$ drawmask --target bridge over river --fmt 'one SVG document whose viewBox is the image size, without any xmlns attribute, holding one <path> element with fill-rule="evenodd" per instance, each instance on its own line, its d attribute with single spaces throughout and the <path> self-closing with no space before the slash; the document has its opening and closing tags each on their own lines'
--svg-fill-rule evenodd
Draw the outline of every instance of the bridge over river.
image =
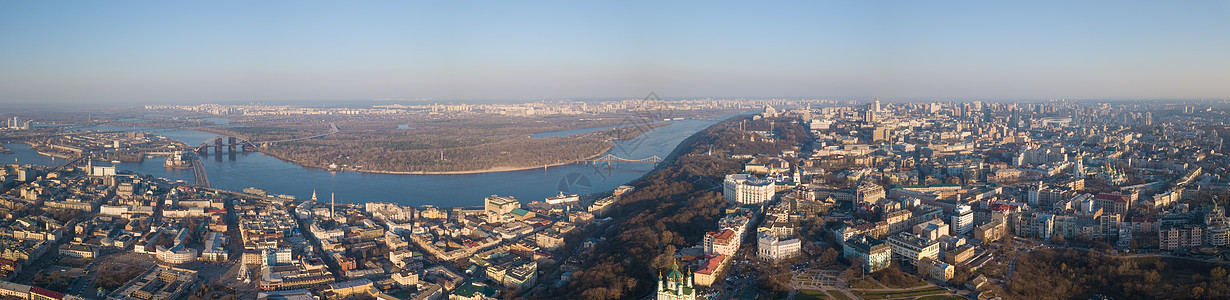
<svg viewBox="0 0 1230 300">
<path fill-rule="evenodd" d="M 639 159 L 628 159 L 619 157 L 609 153 L 603 156 L 591 159 L 583 160 L 587 162 L 594 164 L 598 164 L 604 162 L 606 162 L 608 166 L 618 162 L 641 163 L 650 163 L 655 164 L 659 163 L 663 161 L 663 159 L 656 155 L 645 158 Z"/>
<path fill-rule="evenodd" d="M 325 137 L 340 132 L 335 123 L 330 122 L 330 130 L 322 134 L 305 137 L 277 140 L 252 142 L 239 137 L 229 136 L 217 136 L 206 140 L 196 147 L 196 151 L 202 155 L 208 154 L 210 146 L 214 148 L 216 153 L 221 154 L 225 148 L 230 153 L 236 153 L 239 149 L 243 152 L 249 152 L 258 151 L 259 148 L 266 147 L 273 144 L 287 142 L 291 142 Z M 222 139 L 226 137 L 226 142 Z"/>
</svg>

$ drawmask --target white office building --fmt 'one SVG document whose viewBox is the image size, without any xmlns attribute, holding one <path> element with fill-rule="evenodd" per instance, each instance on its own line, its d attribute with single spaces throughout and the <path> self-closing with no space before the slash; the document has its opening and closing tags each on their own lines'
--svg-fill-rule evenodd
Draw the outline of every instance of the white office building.
<svg viewBox="0 0 1230 300">
<path fill-rule="evenodd" d="M 156 255 L 157 259 L 170 264 L 181 264 L 196 261 L 199 252 L 195 249 L 186 247 L 184 243 L 179 243 L 170 248 L 167 248 L 163 246 L 156 246 Z"/>
<path fill-rule="evenodd" d="M 752 175 L 748 174 L 732 174 L 726 176 L 723 186 L 724 186 L 723 196 L 728 201 L 740 204 L 760 204 L 766 202 L 771 201 L 775 193 L 775 186 L 772 180 L 759 179 Z"/>
</svg>

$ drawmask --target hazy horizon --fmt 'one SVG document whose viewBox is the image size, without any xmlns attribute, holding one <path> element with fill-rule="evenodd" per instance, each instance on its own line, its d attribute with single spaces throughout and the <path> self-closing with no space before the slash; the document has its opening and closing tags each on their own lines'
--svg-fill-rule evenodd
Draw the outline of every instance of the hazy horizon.
<svg viewBox="0 0 1230 300">
<path fill-rule="evenodd" d="M 1230 1 L 1205 1 L 1170 3 L 1113 1 L 998 3 L 966 2 L 807 2 L 738 4 L 702 2 L 533 3 L 257 2 L 168 3 L 166 2 L 4 2 L 0 6 L 0 104 L 63 103 L 125 104 L 372 101 L 376 99 L 431 99 L 423 102 L 519 102 L 545 100 L 636 99 L 652 91 L 666 98 L 746 98 L 869 99 L 877 97 L 887 102 L 973 100 L 1034 101 L 1050 99 L 1144 100 L 1223 99 L 1230 95 L 1226 71 L 1230 69 Z"/>
<path fill-rule="evenodd" d="M 222 105 L 278 105 L 327 108 L 367 108 L 375 105 L 396 104 L 415 105 L 426 104 L 512 104 L 566 102 L 592 102 L 634 100 L 642 100 L 644 97 L 595 97 L 593 98 L 539 99 L 457 100 L 432 99 L 422 100 L 381 100 L 359 99 L 271 100 L 249 101 L 240 100 L 226 101 L 144 101 L 86 102 L 73 103 L 71 108 L 63 107 L 67 102 L 24 102 L 0 101 L 0 109 L 13 109 L 24 110 L 28 109 L 82 112 L 111 108 L 135 108 L 147 105 L 205 105 L 209 104 Z M 1192 103 L 1199 102 L 1222 103 L 1230 100 L 1226 98 L 1166 98 L 1118 99 L 1102 98 L 1080 99 L 1005 99 L 983 98 L 923 98 L 913 99 L 862 97 L 836 98 L 812 97 L 661 97 L 662 100 L 696 100 L 703 99 L 726 100 L 779 100 L 796 101 L 805 100 L 852 101 L 860 104 L 864 102 L 869 103 L 875 98 L 886 104 L 940 103 L 981 101 L 987 103 L 1013 103 L 1022 104 L 1058 101 L 1103 103 L 1130 102 L 1171 103 Z"/>
</svg>

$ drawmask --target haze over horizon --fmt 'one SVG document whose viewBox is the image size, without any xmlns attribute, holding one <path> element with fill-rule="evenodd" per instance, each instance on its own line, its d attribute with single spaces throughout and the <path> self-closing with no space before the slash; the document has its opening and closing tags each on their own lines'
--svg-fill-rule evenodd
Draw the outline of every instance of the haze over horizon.
<svg viewBox="0 0 1230 300">
<path fill-rule="evenodd" d="M 187 3 L 141 2 L 0 2 L 0 103 L 68 102 L 109 103 L 178 103 L 364 99 L 430 99 L 442 101 L 470 101 L 640 97 L 652 90 L 664 97 L 773 97 L 917 99 L 1141 99 L 1222 98 L 1230 96 L 1230 85 L 1225 84 L 1230 64 L 1230 1 L 1156 2 L 1119 1 L 998 3 L 968 2 L 807 2 L 742 4 L 699 2 L 658 3 L 643 1 L 600 3 L 550 2 L 514 3 L 292 2 L 288 1 Z"/>
</svg>

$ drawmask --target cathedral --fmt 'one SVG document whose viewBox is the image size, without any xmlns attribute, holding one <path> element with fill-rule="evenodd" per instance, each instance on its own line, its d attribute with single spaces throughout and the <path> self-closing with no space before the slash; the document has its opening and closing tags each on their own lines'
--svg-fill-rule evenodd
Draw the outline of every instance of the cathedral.
<svg viewBox="0 0 1230 300">
<path fill-rule="evenodd" d="M 661 300 L 692 300 L 696 299 L 696 291 L 694 288 L 692 272 L 680 272 L 678 264 L 673 262 L 670 272 L 664 275 L 659 277 L 658 282 L 657 295 L 656 299 Z"/>
</svg>

